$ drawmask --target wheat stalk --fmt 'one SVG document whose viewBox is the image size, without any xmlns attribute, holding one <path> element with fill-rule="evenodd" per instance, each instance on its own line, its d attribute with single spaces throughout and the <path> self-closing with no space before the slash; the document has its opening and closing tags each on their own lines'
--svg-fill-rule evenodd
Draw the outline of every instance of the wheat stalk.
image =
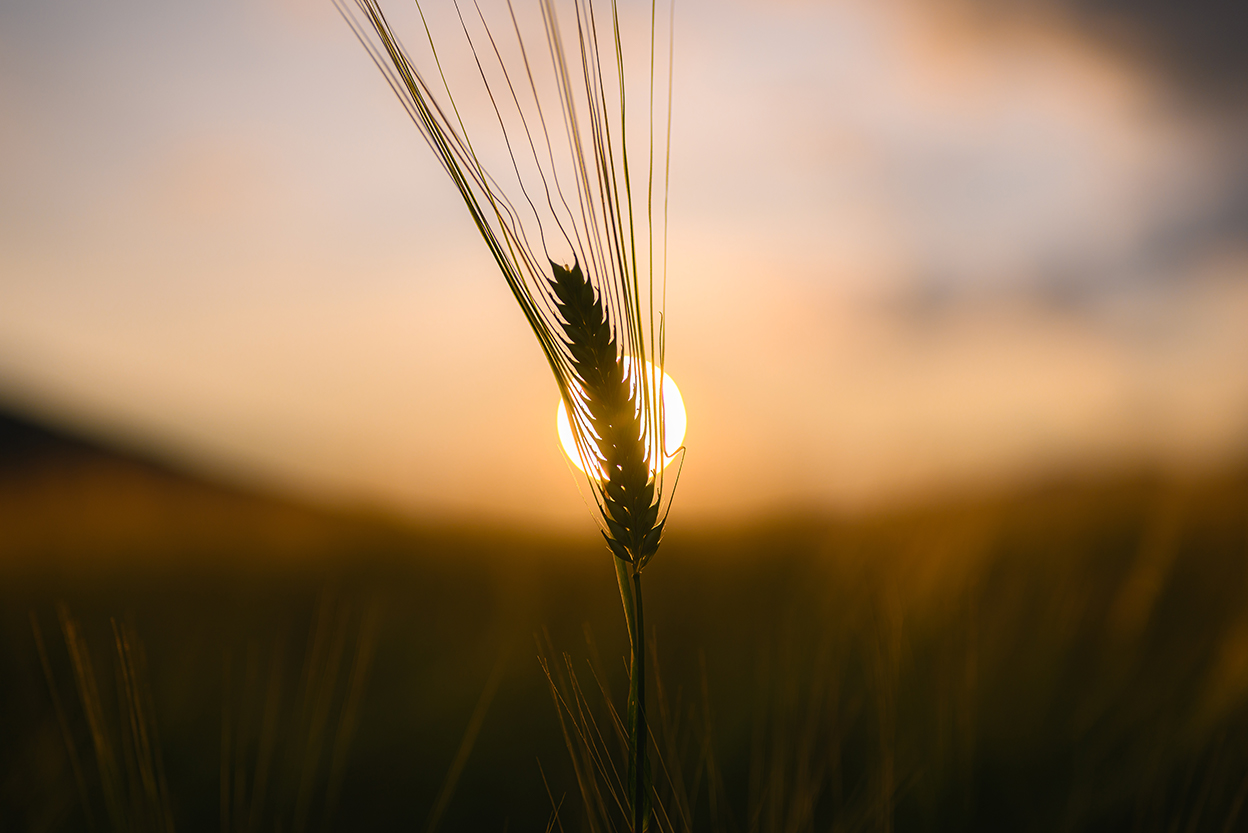
<svg viewBox="0 0 1248 833">
<path fill-rule="evenodd" d="M 665 500 L 663 405 L 660 395 L 664 359 L 663 300 L 665 294 L 667 158 L 670 154 L 671 38 L 669 33 L 666 146 L 663 151 L 661 278 L 656 282 L 654 204 L 656 155 L 654 146 L 656 6 L 651 0 L 650 85 L 650 133 L 644 218 L 636 209 L 628 143 L 624 53 L 617 0 L 610 0 L 608 35 L 601 35 L 595 0 L 570 0 L 576 35 L 564 37 L 554 0 L 539 0 L 567 151 L 556 151 L 549 127 L 551 109 L 539 94 L 532 63 L 510 0 L 506 2 L 522 65 L 510 70 L 476 0 L 467 19 L 458 1 L 454 6 L 504 139 L 521 198 L 511 199 L 478 157 L 454 100 L 424 10 L 415 0 L 446 105 L 402 46 L 376 0 L 351 0 L 366 22 L 362 24 L 342 0 L 334 1 L 384 76 L 456 188 L 546 357 L 565 405 L 607 546 L 613 556 L 632 647 L 629 708 L 631 825 L 639 833 L 647 826 L 650 788 L 646 752 L 644 632 L 641 571 L 657 551 L 671 503 L 670 489 Z M 549 238 L 559 239 L 573 252 L 572 265 L 558 264 L 546 245 Z M 474 13 L 485 36 L 472 37 L 468 28 Z M 638 255 L 638 225 L 644 226 L 644 253 Z M 538 177 L 526 185 L 521 162 Z"/>
</svg>

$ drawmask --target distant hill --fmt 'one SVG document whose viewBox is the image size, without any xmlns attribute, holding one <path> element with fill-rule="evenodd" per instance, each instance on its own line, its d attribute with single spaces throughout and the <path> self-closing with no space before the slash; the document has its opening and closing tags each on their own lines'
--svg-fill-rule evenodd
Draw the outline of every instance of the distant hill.
<svg viewBox="0 0 1248 833">
<path fill-rule="evenodd" d="M 116 448 L 8 411 L 0 411 L 0 569 L 25 569 L 68 561 L 81 566 L 84 562 L 143 561 L 158 557 L 161 562 L 204 558 L 315 557 L 339 550 L 345 543 L 363 540 L 409 546 L 423 534 L 394 520 L 319 507 L 291 498 L 205 478 L 140 452 Z"/>
<path fill-rule="evenodd" d="M 420 523 L 381 513 L 316 504 L 287 495 L 196 474 L 152 454 L 89 437 L 24 416 L 0 403 L 0 571 L 127 563 L 184 564 L 272 564 L 294 559 L 304 563 L 368 551 L 388 556 L 528 551 L 559 557 L 597 549 L 594 539 L 560 537 L 486 523 L 479 525 Z M 850 519 L 818 510 L 737 520 L 718 525 L 672 524 L 667 539 L 697 550 L 729 552 L 780 530 L 783 535 L 822 536 L 833 528 L 873 537 L 881 531 L 966 516 L 1023 517 L 1053 511 L 1067 515 L 1095 511 L 1105 520 L 1121 512 L 1137 518 L 1161 493 L 1212 494 L 1219 505 L 1248 484 L 1248 468 L 1242 465 L 1203 477 L 1180 479 L 1147 469 L 1092 477 L 1078 474 L 976 494 L 949 495 L 927 502 L 898 505 Z"/>
</svg>

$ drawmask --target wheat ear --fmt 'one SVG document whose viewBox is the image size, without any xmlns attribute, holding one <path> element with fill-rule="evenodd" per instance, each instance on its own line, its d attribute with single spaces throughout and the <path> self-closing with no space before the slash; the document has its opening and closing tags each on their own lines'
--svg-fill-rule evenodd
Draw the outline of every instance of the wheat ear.
<svg viewBox="0 0 1248 833">
<path fill-rule="evenodd" d="M 556 297 L 556 305 L 572 361 L 573 372 L 580 386 L 589 427 L 596 438 L 591 448 L 603 469 L 602 486 L 603 514 L 607 528 L 602 532 L 614 556 L 633 565 L 636 573 L 657 550 L 664 524 L 660 519 L 654 479 L 649 466 L 639 399 L 640 387 L 625 375 L 623 362 L 602 301 L 576 264 L 569 269 L 552 263 L 553 280 L 548 281 Z"/>
<path fill-rule="evenodd" d="M 628 714 L 630 755 L 628 776 L 633 816 L 633 831 L 645 830 L 649 807 L 649 776 L 646 743 L 644 628 L 640 570 L 658 548 L 664 523 L 648 461 L 640 401 L 644 379 L 634 384 L 626 374 L 604 303 L 576 263 L 570 269 L 551 262 L 553 278 L 549 282 L 556 299 L 556 306 L 582 400 L 585 411 L 589 427 L 596 439 L 582 454 L 594 451 L 602 470 L 602 514 L 607 527 L 602 534 L 613 553 L 632 644 Z"/>
<path fill-rule="evenodd" d="M 565 51 L 554 0 L 539 0 L 559 105 L 569 157 L 559 166 L 514 10 L 507 4 L 522 59 L 514 76 L 503 63 L 494 35 L 475 1 L 471 4 L 485 31 L 479 52 L 457 0 L 453 3 L 504 139 L 513 172 L 520 177 L 517 152 L 537 169 L 541 187 L 530 190 L 519 182 L 520 200 L 511 201 L 478 158 L 451 93 L 419 0 L 415 0 L 447 106 L 443 106 L 399 42 L 376 0 L 334 0 L 342 14 L 385 77 L 460 194 L 471 217 L 538 340 L 558 384 L 614 562 L 632 647 L 629 717 L 630 750 L 629 785 L 634 833 L 646 829 L 649 811 L 641 571 L 658 548 L 671 498 L 663 489 L 663 407 L 659 397 L 664 356 L 661 293 L 657 329 L 653 227 L 655 3 L 651 3 L 650 149 L 645 218 L 649 251 L 648 275 L 643 285 L 637 240 L 625 123 L 625 71 L 617 5 L 611 1 L 601 46 L 595 0 L 571 0 L 575 34 L 567 39 L 573 50 Z M 546 245 L 548 231 L 574 251 L 572 267 L 554 264 Z M 503 84 L 492 89 L 482 61 L 493 54 Z M 503 112 L 511 101 L 516 111 L 511 132 Z M 604 71 L 603 50 L 615 59 L 614 74 Z M 354 4 L 367 23 L 359 22 L 347 6 Z M 532 101 L 520 101 L 527 79 Z M 666 199 L 664 195 L 663 247 L 666 251 Z M 670 73 L 667 141 L 670 150 Z M 551 263 L 550 277 L 544 275 L 543 261 Z"/>
</svg>

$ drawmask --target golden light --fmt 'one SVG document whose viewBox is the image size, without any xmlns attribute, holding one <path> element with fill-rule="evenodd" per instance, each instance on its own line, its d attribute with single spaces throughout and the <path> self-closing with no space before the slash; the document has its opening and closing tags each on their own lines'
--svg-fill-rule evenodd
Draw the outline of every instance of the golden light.
<svg viewBox="0 0 1248 833">
<path fill-rule="evenodd" d="M 662 375 L 661 398 L 664 427 L 664 441 L 663 468 L 667 467 L 672 461 L 676 452 L 683 443 L 687 425 L 686 410 L 678 386 L 665 371 Z M 560 441 L 564 452 L 581 472 L 586 470 L 577 449 L 570 422 L 564 403 L 561 399 L 557 407 L 557 428 Z M 647 436 L 647 447 L 651 473 L 655 473 L 655 462 L 657 447 L 657 437 Z M 623 357 L 624 373 L 630 377 L 631 358 Z M 653 379 L 659 372 L 653 364 L 647 361 Z"/>
</svg>

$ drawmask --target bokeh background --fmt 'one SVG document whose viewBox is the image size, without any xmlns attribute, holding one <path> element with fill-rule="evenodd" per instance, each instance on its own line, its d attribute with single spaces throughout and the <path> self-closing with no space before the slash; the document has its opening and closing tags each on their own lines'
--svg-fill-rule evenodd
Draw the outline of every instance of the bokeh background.
<svg viewBox="0 0 1248 833">
<path fill-rule="evenodd" d="M 672 755 L 703 775 L 689 811 L 714 829 L 1171 829 L 1235 830 L 1245 795 L 1248 670 L 1248 12 L 1233 3 L 987 0 L 680 1 L 676 8 L 666 362 L 690 409 L 687 456 L 651 606 L 673 692 L 684 685 L 692 752 Z M 116 663 L 111 615 L 146 642 L 178 827 L 244 829 L 255 801 L 270 667 L 293 722 L 273 730 L 288 761 L 262 810 L 299 824 L 541 827 L 565 790 L 575 820 L 578 793 L 533 646 L 535 632 L 549 657 L 601 655 L 614 684 L 625 644 L 604 552 L 554 433 L 557 392 L 540 352 L 447 180 L 329 0 L 159 4 L 19 0 L 0 7 L 0 530 L 7 688 L 0 812 L 20 829 L 75 829 L 108 818 L 66 623 L 80 622 L 105 681 Z M 226 759 L 251 787 L 217 800 Z M 627 32 L 644 31 L 649 4 L 621 3 Z M 718 738 L 723 791 L 716 800 L 705 738 Z M 462 783 L 440 804 L 457 753 L 468 743 Z M 429 5 L 432 21 L 454 35 L 450 4 Z M 465 740 L 481 703 L 480 745 Z"/>
</svg>

